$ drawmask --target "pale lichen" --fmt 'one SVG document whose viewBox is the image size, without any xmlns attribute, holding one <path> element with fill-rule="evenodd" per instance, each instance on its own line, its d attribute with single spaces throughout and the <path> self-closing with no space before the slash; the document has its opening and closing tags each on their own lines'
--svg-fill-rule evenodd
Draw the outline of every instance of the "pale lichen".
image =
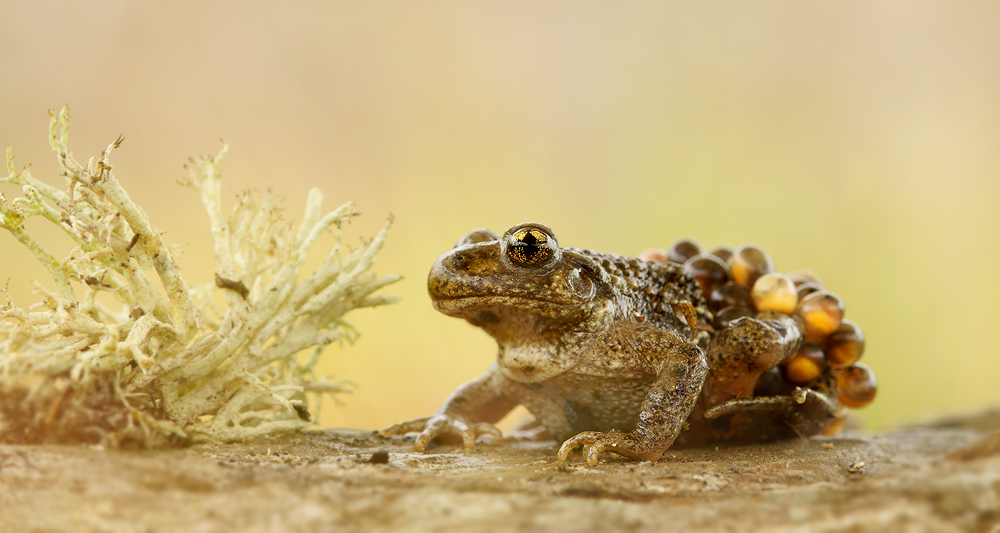
<svg viewBox="0 0 1000 533">
<path fill-rule="evenodd" d="M 326 345 L 352 341 L 358 333 L 344 317 L 349 310 L 394 302 L 398 299 L 378 292 L 400 278 L 396 275 L 376 276 L 368 271 L 391 226 L 391 217 L 374 238 L 352 250 L 342 245 L 341 226 L 357 214 L 350 202 L 324 214 L 319 190 L 311 190 L 297 231 L 278 216 L 280 198 L 265 192 L 245 192 L 228 215 L 222 210 L 220 165 L 226 146 L 215 156 L 192 159 L 184 183 L 199 193 L 211 221 L 216 265 L 215 283 L 188 287 L 174 258 L 175 250 L 163 240 L 142 209 L 131 200 L 113 174 L 108 158 L 122 139 L 82 166 L 67 149 L 69 117 L 67 109 L 51 114 L 50 143 L 67 183 L 64 191 L 35 179 L 27 169 L 17 172 L 8 148 L 6 182 L 22 186 L 23 195 L 8 203 L 0 194 L 0 223 L 46 267 L 57 290 L 36 287 L 43 300 L 23 310 L 8 299 L 0 309 L 0 442 L 88 442 L 106 445 L 159 445 L 172 442 L 227 441 L 304 428 L 312 425 L 320 396 L 348 391 L 349 383 L 318 377 L 315 368 Z M 62 229 L 76 244 L 67 257 L 59 261 L 24 227 L 24 220 L 39 216 Z M 304 274 L 303 263 L 323 233 L 330 231 L 336 242 L 317 269 Z M 97 296 L 108 293 L 120 306 L 114 309 Z"/>
</svg>

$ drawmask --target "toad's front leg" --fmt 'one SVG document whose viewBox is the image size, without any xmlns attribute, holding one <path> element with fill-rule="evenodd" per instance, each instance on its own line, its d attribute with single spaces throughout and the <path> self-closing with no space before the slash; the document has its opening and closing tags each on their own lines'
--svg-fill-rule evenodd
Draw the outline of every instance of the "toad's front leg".
<svg viewBox="0 0 1000 533">
<path fill-rule="evenodd" d="M 657 461 L 672 444 L 682 429 L 700 394 L 708 369 L 704 354 L 698 347 L 670 332 L 655 330 L 645 334 L 645 341 L 650 341 L 649 336 L 659 336 L 658 343 L 665 348 L 666 355 L 654 381 L 642 404 L 634 429 L 629 432 L 614 430 L 603 432 L 588 431 L 577 434 L 563 443 L 558 454 L 560 460 L 565 461 L 571 451 L 578 446 L 587 446 L 587 463 L 595 464 L 601 453 L 607 450 L 629 458 Z"/>
<path fill-rule="evenodd" d="M 502 437 L 501 431 L 493 425 L 518 404 L 517 402 L 505 393 L 505 379 L 495 364 L 486 374 L 462 385 L 449 396 L 437 413 L 428 417 L 419 418 L 386 427 L 378 432 L 383 436 L 388 437 L 417 431 L 421 432 L 414 443 L 415 450 L 421 452 L 436 438 L 448 436 L 460 436 L 466 448 L 472 448 L 478 436 L 486 434 L 498 439 Z"/>
</svg>

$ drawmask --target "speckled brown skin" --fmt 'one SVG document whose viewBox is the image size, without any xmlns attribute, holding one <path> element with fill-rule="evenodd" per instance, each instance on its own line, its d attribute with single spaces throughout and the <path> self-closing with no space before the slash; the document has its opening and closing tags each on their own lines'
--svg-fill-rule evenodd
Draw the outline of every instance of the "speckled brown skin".
<svg viewBox="0 0 1000 533">
<path fill-rule="evenodd" d="M 554 437 L 564 442 L 558 454 L 563 461 L 578 445 L 587 447 L 587 460 L 593 464 L 604 450 L 636 459 L 658 460 L 680 435 L 686 444 L 735 435 L 749 436 L 759 428 L 788 433 L 789 420 L 809 419 L 810 423 L 794 423 L 793 433 L 816 434 L 833 416 L 836 408 L 817 415 L 815 406 L 829 407 L 825 394 L 813 392 L 779 401 L 751 397 L 757 377 L 796 352 L 803 335 L 793 318 L 778 315 L 739 319 L 713 339 L 703 325 L 713 320 L 695 279 L 678 264 L 653 262 L 574 248 L 560 248 L 548 227 L 528 222 L 508 229 L 503 237 L 483 228 L 469 233 L 435 263 L 428 277 L 428 290 L 436 308 L 447 315 L 463 318 L 490 334 L 498 342 L 498 360 L 486 374 L 456 389 L 436 414 L 382 429 L 386 436 L 418 431 L 415 449 L 422 451 L 435 437 L 458 434 L 470 448 L 479 434 L 501 435 L 493 425 L 515 406 L 523 404 Z M 804 415 L 799 414 L 804 403 L 811 409 Z M 690 415 L 689 431 L 683 431 Z"/>
</svg>

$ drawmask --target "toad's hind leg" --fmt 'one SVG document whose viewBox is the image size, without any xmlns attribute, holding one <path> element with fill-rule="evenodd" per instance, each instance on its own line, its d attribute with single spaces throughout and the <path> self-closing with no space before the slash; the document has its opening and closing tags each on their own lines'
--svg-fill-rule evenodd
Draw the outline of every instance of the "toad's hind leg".
<svg viewBox="0 0 1000 533">
<path fill-rule="evenodd" d="M 709 409 L 735 398 L 750 398 L 759 376 L 794 355 L 803 342 L 803 333 L 792 317 L 778 313 L 762 313 L 756 318 L 744 317 L 733 321 L 715 336 L 708 349 L 707 356 L 709 371 L 702 394 L 702 398 L 705 409 Z"/>
<path fill-rule="evenodd" d="M 836 416 L 837 406 L 834 392 L 834 380 L 831 371 L 827 370 L 811 384 L 809 388 L 796 388 L 792 395 L 771 396 L 733 399 L 707 410 L 704 415 L 709 420 L 724 420 L 728 417 L 728 436 L 756 439 L 775 439 L 798 436 L 805 438 L 819 433 L 831 423 Z"/>
<path fill-rule="evenodd" d="M 806 388 L 798 388 L 790 395 L 752 397 L 755 385 L 760 375 L 793 356 L 803 342 L 803 332 L 792 317 L 778 313 L 762 313 L 756 318 L 744 317 L 732 322 L 714 338 L 708 350 L 709 372 L 702 394 L 702 405 L 705 419 L 711 420 L 709 434 L 730 438 L 773 439 L 798 436 L 805 437 L 819 433 L 834 419 L 837 410 L 835 386 L 832 373 L 828 368 Z"/>
</svg>

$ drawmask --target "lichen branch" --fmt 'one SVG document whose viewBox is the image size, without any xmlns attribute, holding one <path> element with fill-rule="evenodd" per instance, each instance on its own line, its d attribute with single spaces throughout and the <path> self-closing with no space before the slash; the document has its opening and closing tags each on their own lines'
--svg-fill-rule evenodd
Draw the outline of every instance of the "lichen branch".
<svg viewBox="0 0 1000 533">
<path fill-rule="evenodd" d="M 98 440 L 107 445 L 229 440 L 308 427 L 316 418 L 308 409 L 322 394 L 333 395 L 351 391 L 351 383 L 317 376 L 316 367 L 326 345 L 354 339 L 357 333 L 343 317 L 353 309 L 393 303 L 399 298 L 377 292 L 400 278 L 395 275 L 374 276 L 369 271 L 391 225 L 391 217 L 373 239 L 344 256 L 341 228 L 358 214 L 350 202 L 324 214 L 322 192 L 311 190 L 298 229 L 280 218 L 280 198 L 268 192 L 245 192 L 228 215 L 222 209 L 221 163 L 229 147 L 224 143 L 217 155 L 191 159 L 183 183 L 198 192 L 210 220 L 217 274 L 216 282 L 190 287 L 181 276 L 173 251 L 116 179 L 109 157 L 122 143 L 121 136 L 85 165 L 76 162 L 68 148 L 69 113 L 66 107 L 59 114 L 51 113 L 49 140 L 67 184 L 64 191 L 35 179 L 26 168 L 18 173 L 8 148 L 6 182 L 22 186 L 25 195 L 9 203 L 0 195 L 0 223 L 48 269 L 58 291 L 37 288 L 43 300 L 23 310 L 9 300 L 0 309 L 0 441 Z M 64 260 L 58 260 L 23 227 L 24 220 L 35 215 L 61 228 L 77 245 Z M 335 244 L 315 271 L 303 273 L 303 264 L 325 232 L 333 232 Z M 107 292 L 122 306 L 117 310 L 105 306 L 96 296 Z M 227 305 L 222 307 L 211 300 L 220 290 Z"/>
</svg>

